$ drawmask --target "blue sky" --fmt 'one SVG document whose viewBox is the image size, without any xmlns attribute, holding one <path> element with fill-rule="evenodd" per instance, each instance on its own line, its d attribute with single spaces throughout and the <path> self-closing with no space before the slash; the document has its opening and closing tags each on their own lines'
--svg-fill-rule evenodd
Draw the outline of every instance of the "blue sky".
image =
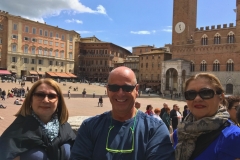
<svg viewBox="0 0 240 160">
<path fill-rule="evenodd" d="M 172 35 L 172 22 L 173 0 L 79 0 L 4 0 L 0 0 L 0 9 L 9 12 L 10 14 L 17 15 L 37 21 L 44 22 L 50 25 L 57 26 L 69 30 L 74 30 L 80 33 L 81 37 L 87 37 L 95 35 L 98 38 L 103 41 L 110 42 L 128 49 L 131 51 L 131 47 L 142 45 L 155 45 L 155 47 L 161 47 L 165 44 L 171 43 Z M 233 10 L 236 8 L 236 0 L 198 0 L 197 27 L 202 27 L 220 24 L 231 23 L 236 24 L 236 15 Z"/>
</svg>

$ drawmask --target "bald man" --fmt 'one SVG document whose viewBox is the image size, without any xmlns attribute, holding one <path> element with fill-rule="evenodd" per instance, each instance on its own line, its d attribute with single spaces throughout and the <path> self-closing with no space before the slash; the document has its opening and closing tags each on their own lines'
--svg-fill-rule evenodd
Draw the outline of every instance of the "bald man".
<svg viewBox="0 0 240 160">
<path fill-rule="evenodd" d="M 111 71 L 108 78 L 107 90 L 107 94 L 112 105 L 112 110 L 88 119 L 83 122 L 78 131 L 77 137 L 71 152 L 71 160 L 107 160 L 148 160 L 174 160 L 174 153 L 167 128 L 163 122 L 140 111 L 135 108 L 135 101 L 138 94 L 139 87 L 134 73 L 131 69 L 122 66 Z"/>
</svg>

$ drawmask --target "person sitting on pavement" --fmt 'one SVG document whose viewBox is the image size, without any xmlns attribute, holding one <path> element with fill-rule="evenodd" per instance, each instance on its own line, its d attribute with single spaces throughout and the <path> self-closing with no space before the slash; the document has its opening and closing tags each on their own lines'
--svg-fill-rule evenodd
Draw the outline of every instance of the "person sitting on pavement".
<svg viewBox="0 0 240 160">
<path fill-rule="evenodd" d="M 17 98 L 14 102 L 14 104 L 18 105 L 22 105 L 22 103 L 20 103 L 20 102 Z"/>
<path fill-rule="evenodd" d="M 7 107 L 8 106 L 4 107 L 1 103 L 0 106 L 0 108 L 6 109 Z"/>
<path fill-rule="evenodd" d="M 77 137 L 73 146 L 70 159 L 75 160 L 75 159 L 96 160 L 117 160 L 121 159 L 126 160 L 144 160 L 149 159 L 154 160 L 158 160 L 162 159 L 167 160 L 174 160 L 174 153 L 168 130 L 164 123 L 150 116 L 135 108 L 135 101 L 138 94 L 139 87 L 134 72 L 129 68 L 122 66 L 114 69 L 109 73 L 107 88 L 107 94 L 112 106 L 112 110 L 85 120 L 83 122 L 78 130 Z"/>
</svg>

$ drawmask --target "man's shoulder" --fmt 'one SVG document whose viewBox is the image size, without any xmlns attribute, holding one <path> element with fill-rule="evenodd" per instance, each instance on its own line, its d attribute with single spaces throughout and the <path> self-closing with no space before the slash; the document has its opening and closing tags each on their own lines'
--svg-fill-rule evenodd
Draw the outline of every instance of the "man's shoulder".
<svg viewBox="0 0 240 160">
<path fill-rule="evenodd" d="M 108 111 L 103 113 L 99 115 L 98 115 L 88 118 L 82 122 L 85 124 L 87 124 L 96 122 L 101 121 L 106 118 L 108 117 L 110 111 Z"/>
<path fill-rule="evenodd" d="M 143 111 L 137 111 L 139 112 L 139 116 L 140 120 L 147 122 L 149 122 L 146 124 L 157 125 L 162 125 L 163 123 L 163 121 L 155 118 L 152 116 L 146 115 L 148 114 L 141 112 Z"/>
</svg>

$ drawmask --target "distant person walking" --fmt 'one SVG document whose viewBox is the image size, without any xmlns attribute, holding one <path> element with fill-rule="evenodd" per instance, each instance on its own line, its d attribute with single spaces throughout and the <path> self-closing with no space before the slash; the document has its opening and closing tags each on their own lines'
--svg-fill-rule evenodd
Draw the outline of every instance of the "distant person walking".
<svg viewBox="0 0 240 160">
<path fill-rule="evenodd" d="M 83 97 L 86 97 L 86 92 L 85 87 L 82 93 Z"/>
<path fill-rule="evenodd" d="M 3 90 L 1 96 L 2 100 L 5 100 L 6 92 L 7 91 Z"/>
<path fill-rule="evenodd" d="M 72 98 L 71 97 L 71 94 L 69 89 L 68 91 L 68 99 Z"/>
<path fill-rule="evenodd" d="M 99 104 L 101 108 L 103 105 L 103 100 L 101 95 L 98 102 L 98 106 L 99 108 Z"/>
</svg>

